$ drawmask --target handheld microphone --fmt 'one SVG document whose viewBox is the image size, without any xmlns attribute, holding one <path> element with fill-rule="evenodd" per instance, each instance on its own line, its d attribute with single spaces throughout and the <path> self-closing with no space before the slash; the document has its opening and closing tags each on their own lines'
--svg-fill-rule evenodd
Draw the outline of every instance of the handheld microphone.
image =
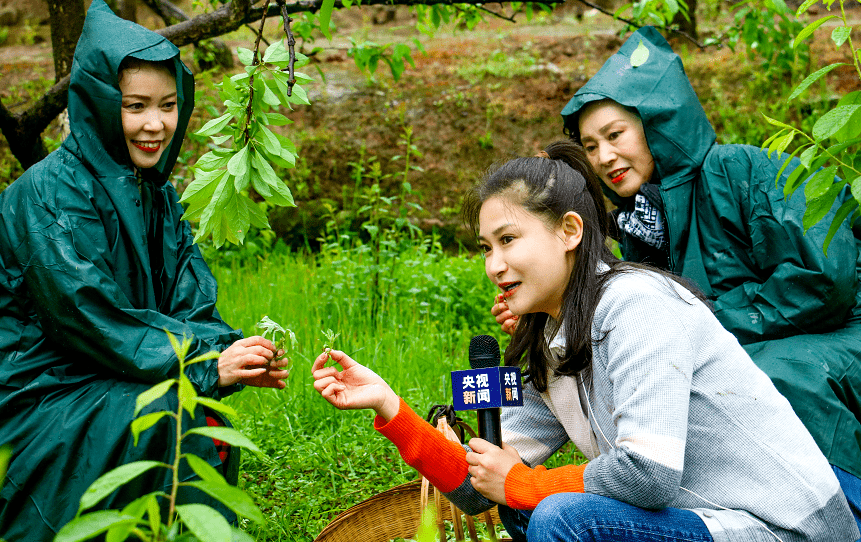
<svg viewBox="0 0 861 542">
<path fill-rule="evenodd" d="M 500 415 L 500 406 L 523 406 L 520 367 L 500 367 L 500 349 L 496 339 L 486 334 L 472 337 L 469 348 L 469 361 L 471 369 L 451 372 L 454 410 L 477 410 L 478 420 L 478 432 L 480 437 L 498 446 L 502 446 Z"/>
</svg>

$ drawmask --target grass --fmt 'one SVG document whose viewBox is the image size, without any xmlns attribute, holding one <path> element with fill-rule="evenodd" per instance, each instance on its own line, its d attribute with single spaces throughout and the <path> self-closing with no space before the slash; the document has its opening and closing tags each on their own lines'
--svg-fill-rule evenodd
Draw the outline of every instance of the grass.
<svg viewBox="0 0 861 542">
<path fill-rule="evenodd" d="M 309 363 L 320 352 L 325 338 L 321 331 L 330 328 L 341 334 L 335 345 L 382 376 L 422 416 L 432 405 L 451 402 L 449 371 L 466 368 L 468 345 L 473 334 L 500 334 L 489 308 L 494 295 L 492 285 L 485 279 L 482 259 L 465 255 L 446 255 L 421 248 L 406 252 L 392 262 L 391 285 L 377 315 L 372 314 L 365 297 L 369 268 L 363 266 L 361 249 L 332 256 L 282 252 L 249 264 L 212 265 L 219 284 L 219 311 L 230 325 L 241 328 L 248 335 L 260 333 L 253 326 L 264 314 L 294 331 L 300 344 L 285 391 L 248 388 L 226 400 L 241 414 L 234 423 L 262 449 L 262 455 L 245 454 L 241 482 L 268 517 L 266 525 L 246 527 L 258 541 L 310 541 L 341 511 L 387 488 L 417 478 L 418 474 L 402 462 L 394 446 L 374 431 L 370 411 L 338 412 L 313 390 Z"/>
<path fill-rule="evenodd" d="M 419 240 L 388 262 L 389 288 L 377 314 L 373 314 L 366 296 L 370 274 L 374 273 L 362 244 L 334 253 L 309 254 L 275 250 L 268 258 L 247 263 L 212 264 L 219 286 L 219 311 L 226 322 L 250 335 L 259 333 L 254 326 L 265 314 L 295 332 L 300 343 L 285 390 L 247 388 L 225 400 L 240 413 L 234 424 L 260 447 L 262 455 L 244 454 L 241 483 L 269 518 L 264 526 L 244 525 L 260 541 L 312 541 L 337 514 L 362 500 L 396 485 L 419 478 L 417 473 L 402 462 L 395 447 L 373 429 L 371 411 L 337 411 L 314 391 L 309 367 L 326 340 L 321 330 L 330 329 L 341 334 L 334 344 L 385 378 L 397 393 L 423 417 L 434 404 L 451 403 L 450 371 L 468 368 L 468 343 L 475 334 L 492 334 L 506 344 L 489 310 L 495 290 L 485 276 L 482 258 L 465 254 L 445 254 Z M 552 458 L 549 466 L 582 460 L 570 446 Z M 475 413 L 464 413 L 464 418 L 475 428 Z"/>
</svg>

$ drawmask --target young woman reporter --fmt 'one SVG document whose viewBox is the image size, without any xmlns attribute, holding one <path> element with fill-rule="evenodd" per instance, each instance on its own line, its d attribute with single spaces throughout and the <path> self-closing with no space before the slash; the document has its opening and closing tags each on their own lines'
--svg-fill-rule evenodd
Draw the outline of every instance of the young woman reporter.
<svg viewBox="0 0 861 542">
<path fill-rule="evenodd" d="M 465 214 L 485 253 L 487 278 L 503 289 L 508 308 L 521 318 L 505 354 L 505 364 L 525 367 L 524 407 L 503 410 L 503 448 L 473 438 L 466 449 L 449 442 L 409 408 L 382 378 L 337 350 L 330 355 L 342 368 L 326 367 L 327 353 L 316 359 L 313 368 L 315 390 L 339 409 L 372 408 L 377 414 L 374 427 L 398 446 L 401 456 L 466 512 L 473 514 L 498 503 L 507 530 L 518 540 L 577 540 L 855 541 L 860 535 L 834 473 L 791 407 L 697 294 L 669 273 L 617 260 L 607 249 L 608 220 L 599 183 L 577 145 L 563 142 L 547 146 L 546 157 L 513 159 L 489 175 L 466 203 Z M 541 464 L 570 439 L 591 461 L 547 470 Z"/>
</svg>

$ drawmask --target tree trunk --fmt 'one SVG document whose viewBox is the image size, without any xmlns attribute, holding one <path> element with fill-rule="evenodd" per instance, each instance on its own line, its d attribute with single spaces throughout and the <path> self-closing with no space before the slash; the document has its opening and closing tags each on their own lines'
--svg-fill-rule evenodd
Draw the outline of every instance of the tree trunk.
<svg viewBox="0 0 861 542">
<path fill-rule="evenodd" d="M 85 15 L 83 0 L 48 0 L 48 8 L 50 16 L 51 37 L 55 74 L 55 83 L 70 73 L 75 48 L 82 31 Z"/>
<path fill-rule="evenodd" d="M 119 7 L 119 11 L 117 14 L 121 17 L 125 19 L 133 22 L 137 22 L 137 0 L 121 0 Z"/>
</svg>

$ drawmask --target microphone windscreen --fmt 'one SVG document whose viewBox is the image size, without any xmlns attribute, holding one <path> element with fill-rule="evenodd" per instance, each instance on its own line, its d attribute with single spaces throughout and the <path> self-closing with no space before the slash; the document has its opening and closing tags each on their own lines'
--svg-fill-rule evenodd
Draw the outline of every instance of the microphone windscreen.
<svg viewBox="0 0 861 542">
<path fill-rule="evenodd" d="M 477 369 L 495 367 L 499 366 L 500 362 L 500 350 L 498 342 L 494 337 L 487 335 L 477 335 L 472 338 L 469 347 L 469 362 L 471 369 Z"/>
</svg>

